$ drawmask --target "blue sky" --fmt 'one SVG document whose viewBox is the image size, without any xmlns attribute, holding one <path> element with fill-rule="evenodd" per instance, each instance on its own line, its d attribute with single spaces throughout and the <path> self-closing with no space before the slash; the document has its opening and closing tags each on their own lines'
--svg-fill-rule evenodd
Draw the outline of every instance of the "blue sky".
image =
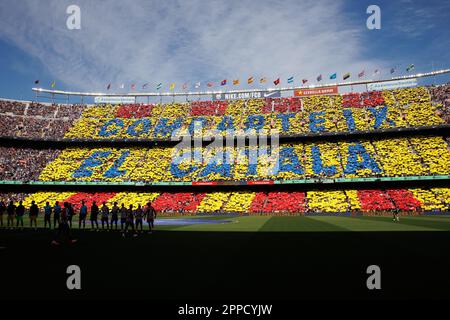
<svg viewBox="0 0 450 320">
<path fill-rule="evenodd" d="M 375 69 L 380 69 L 383 76 L 389 76 L 388 71 L 392 66 L 398 66 L 398 75 L 403 73 L 408 64 L 415 63 L 417 73 L 450 67 L 450 2 L 433 0 L 425 1 L 308 1 L 289 0 L 280 2 L 235 0 L 221 1 L 146 1 L 142 0 L 100 1 L 69 1 L 1 0 L 0 8 L 0 98 L 34 99 L 31 88 L 37 78 L 41 86 L 49 88 L 53 79 L 57 89 L 92 91 L 105 91 L 108 83 L 112 83 L 112 91 L 120 91 L 119 84 L 123 83 L 128 87 L 135 82 L 138 88 L 144 83 L 149 83 L 149 90 L 161 81 L 165 90 L 172 81 L 179 87 L 185 82 L 191 85 L 198 81 L 202 82 L 239 79 L 243 82 L 251 75 L 256 79 L 265 76 L 269 81 L 279 77 L 285 82 L 288 77 L 294 76 L 297 85 L 304 78 L 312 80 L 319 74 L 326 76 L 334 72 L 340 75 L 349 71 L 354 76 L 364 68 L 370 77 Z M 366 25 L 366 7 L 376 3 L 381 9 L 381 30 L 367 30 Z M 68 30 L 66 26 L 66 8 L 73 3 L 81 8 L 81 30 Z M 445 75 L 425 82 L 450 82 L 450 75 Z"/>
</svg>

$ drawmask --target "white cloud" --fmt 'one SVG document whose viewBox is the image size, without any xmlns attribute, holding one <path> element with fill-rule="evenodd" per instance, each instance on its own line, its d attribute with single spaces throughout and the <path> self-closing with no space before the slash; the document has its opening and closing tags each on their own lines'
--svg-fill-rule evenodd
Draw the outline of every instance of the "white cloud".
<svg viewBox="0 0 450 320">
<path fill-rule="evenodd" d="M 325 79 L 329 73 L 350 71 L 355 74 L 365 67 L 367 71 L 385 67 L 384 62 L 367 58 L 361 38 L 364 32 L 369 32 L 365 26 L 365 12 L 361 12 L 361 25 L 355 25 L 347 19 L 339 1 L 244 1 L 203 1 L 199 0 L 181 1 L 56 1 L 27 1 L 2 0 L 0 7 L 0 37 L 9 41 L 39 59 L 54 77 L 71 89 L 92 90 L 103 90 L 107 83 L 157 83 L 161 81 L 166 84 L 173 81 L 193 83 L 197 81 L 229 79 L 240 77 L 241 81 L 252 75 L 256 77 L 266 76 L 270 79 L 280 76 L 284 78 L 294 75 L 298 83 L 301 78 L 314 78 L 322 72 Z M 71 4 L 78 4 L 81 9 L 81 30 L 67 30 L 66 25 L 66 7 Z"/>
</svg>

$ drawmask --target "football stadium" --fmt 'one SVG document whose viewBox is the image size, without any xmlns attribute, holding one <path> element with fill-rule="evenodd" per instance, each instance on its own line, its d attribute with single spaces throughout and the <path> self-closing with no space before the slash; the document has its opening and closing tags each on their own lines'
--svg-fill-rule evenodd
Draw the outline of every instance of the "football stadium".
<svg viewBox="0 0 450 320">
<path fill-rule="evenodd" d="M 152 82 L 124 84 L 109 81 L 100 88 L 88 88 L 34 78 L 26 87 L 28 99 L 6 97 L 0 99 L 0 253 L 5 287 L 0 296 L 5 299 L 88 298 L 207 300 L 225 299 L 282 300 L 333 298 L 371 299 L 394 298 L 449 298 L 450 182 L 450 69 L 430 67 L 403 60 L 401 66 L 370 70 L 363 66 L 356 72 L 317 71 L 314 76 L 239 76 L 203 81 Z M 67 265 L 78 265 L 83 270 L 82 291 L 69 291 L 65 286 Z M 382 273 L 382 290 L 369 290 L 366 284 L 370 265 L 378 265 Z M 7 269 L 28 276 L 6 277 Z"/>
</svg>

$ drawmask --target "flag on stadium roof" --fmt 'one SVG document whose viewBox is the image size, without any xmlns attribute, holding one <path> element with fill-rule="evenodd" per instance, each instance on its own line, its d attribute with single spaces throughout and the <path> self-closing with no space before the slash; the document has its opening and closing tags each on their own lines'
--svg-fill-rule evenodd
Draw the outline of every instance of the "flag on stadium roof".
<svg viewBox="0 0 450 320">
<path fill-rule="evenodd" d="M 185 83 L 182 85 L 182 89 L 185 90 L 186 90 L 188 86 L 187 87 L 187 83 Z"/>
<path fill-rule="evenodd" d="M 374 75 L 378 75 L 380 73 L 378 69 L 377 68 L 374 72 Z"/>
<path fill-rule="evenodd" d="M 213 82 L 208 82 L 207 85 L 209 87 L 213 87 L 214 86 Z"/>
<path fill-rule="evenodd" d="M 135 90 L 136 86 L 137 85 L 133 84 L 131 86 L 131 90 Z"/>
<path fill-rule="evenodd" d="M 221 86 L 223 86 L 227 84 L 227 80 L 225 79 L 221 81 Z"/>
<path fill-rule="evenodd" d="M 54 80 L 51 84 L 51 87 L 54 88 L 55 88 L 55 87 L 56 84 Z"/>
<path fill-rule="evenodd" d="M 40 80 L 36 80 L 35 79 L 34 84 L 39 84 Z"/>
<path fill-rule="evenodd" d="M 266 77 L 264 77 L 260 79 L 260 84 L 266 83 L 267 81 Z"/>
<path fill-rule="evenodd" d="M 302 83 L 304 84 L 309 81 L 307 80 L 309 79 L 302 79 Z"/>
<path fill-rule="evenodd" d="M 273 80 L 274 85 L 278 85 L 280 82 L 280 78 L 277 78 L 274 82 Z"/>
<path fill-rule="evenodd" d="M 249 77 L 247 82 L 249 83 L 247 84 L 252 84 L 254 82 L 254 78 L 253 77 Z"/>
<path fill-rule="evenodd" d="M 361 78 L 365 76 L 365 70 L 363 70 L 358 74 L 358 78 Z"/>
<path fill-rule="evenodd" d="M 321 74 L 316 78 L 319 83 L 322 79 L 322 75 Z"/>
<path fill-rule="evenodd" d="M 171 83 L 169 87 L 169 90 L 174 90 L 175 87 L 175 83 Z"/>
<path fill-rule="evenodd" d="M 390 69 L 390 73 L 393 74 L 396 70 L 396 68 L 394 67 Z"/>
<path fill-rule="evenodd" d="M 148 85 L 150 83 L 146 83 L 142 85 L 142 89 L 145 89 Z"/>
<path fill-rule="evenodd" d="M 110 82 L 107 86 L 107 90 L 109 90 L 111 88 L 111 84 Z"/>
<path fill-rule="evenodd" d="M 123 82 L 120 86 L 120 89 L 124 89 L 125 84 L 124 86 Z"/>
<path fill-rule="evenodd" d="M 201 82 L 197 82 L 194 87 L 196 88 L 200 88 L 201 84 Z"/>
<path fill-rule="evenodd" d="M 330 79 L 336 79 L 337 75 L 337 73 L 334 73 L 330 75 Z"/>
<path fill-rule="evenodd" d="M 406 69 L 407 73 L 408 72 L 414 69 L 415 67 L 415 65 L 414 64 L 410 64 Z"/>
<path fill-rule="evenodd" d="M 292 76 L 287 79 L 287 83 L 293 83 L 294 81 L 294 77 Z"/>
<path fill-rule="evenodd" d="M 233 79 L 233 85 L 239 85 L 240 83 L 239 79 L 235 79 L 234 81 Z"/>
<path fill-rule="evenodd" d="M 162 83 L 160 83 L 156 86 L 156 90 L 160 90 L 162 86 Z"/>
<path fill-rule="evenodd" d="M 350 73 L 346 73 L 345 75 L 344 73 L 343 80 L 349 79 L 347 78 L 350 78 Z"/>
</svg>

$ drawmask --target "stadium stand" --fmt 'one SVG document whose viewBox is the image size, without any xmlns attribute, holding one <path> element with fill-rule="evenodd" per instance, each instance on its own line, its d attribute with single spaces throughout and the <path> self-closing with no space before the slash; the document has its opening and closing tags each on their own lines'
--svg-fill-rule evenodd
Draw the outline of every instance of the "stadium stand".
<svg viewBox="0 0 450 320">
<path fill-rule="evenodd" d="M 446 175 L 450 174 L 450 157 L 447 141 L 439 136 L 416 136 L 418 137 L 343 141 L 335 142 L 311 142 L 281 143 L 278 149 L 259 149 L 254 164 L 249 162 L 250 148 L 226 148 L 217 152 L 212 149 L 195 149 L 191 152 L 183 149 L 163 147 L 145 148 L 141 147 L 125 148 L 69 148 L 60 150 L 22 149 L 11 147 L 2 147 L 0 156 L 0 180 L 81 181 L 137 181 L 142 182 L 165 181 L 213 181 L 226 180 L 230 181 L 275 180 L 350 178 L 373 177 L 396 177 Z M 277 151 L 279 158 L 268 165 L 268 157 L 274 158 Z M 198 154 L 202 156 L 202 161 L 197 161 Z M 229 158 L 232 163 L 226 163 Z"/>
<path fill-rule="evenodd" d="M 449 85 L 429 88 L 425 87 L 327 96 L 317 96 L 298 98 L 255 99 L 228 101 L 195 101 L 188 103 L 150 104 L 138 104 L 117 106 L 105 105 L 98 105 L 86 107 L 81 105 L 54 105 L 5 101 L 0 101 L 0 136 L 12 136 L 29 138 L 66 139 L 168 139 L 188 134 L 193 135 L 195 127 L 201 125 L 203 135 L 227 134 L 227 130 L 233 130 L 232 135 L 241 135 L 254 133 L 267 134 L 275 130 L 281 135 L 297 135 L 369 131 L 449 124 Z"/>
<path fill-rule="evenodd" d="M 81 105 L 63 105 L 32 103 L 28 103 L 6 100 L 0 100 L 0 136 L 6 137 L 10 136 L 28 138 L 46 138 L 50 139 L 59 138 L 63 138 L 65 134 L 72 125 L 74 120 L 80 117 L 85 106 Z"/>
<path fill-rule="evenodd" d="M 280 143 L 279 148 L 227 147 L 224 153 L 210 148 L 196 148 L 192 152 L 172 147 L 154 146 L 112 147 L 86 146 L 41 148 L 9 146 L 0 147 L 0 181 L 20 182 L 35 181 L 45 183 L 61 182 L 160 183 L 232 182 L 245 184 L 264 181 L 285 183 L 292 181 L 310 179 L 321 181 L 332 179 L 394 178 L 407 177 L 412 181 L 428 177 L 450 177 L 450 141 L 448 135 L 439 133 L 422 135 L 420 129 L 450 124 L 449 84 L 445 85 L 328 96 L 321 96 L 223 101 L 196 101 L 183 103 L 116 105 L 63 105 L 0 101 L 0 138 L 25 138 L 55 140 L 165 139 L 195 133 L 196 124 L 201 124 L 203 135 L 225 134 L 232 129 L 232 135 L 267 134 L 276 129 L 282 136 L 338 134 L 338 138 L 331 141 L 324 138 L 313 141 L 307 139 Z M 185 192 L 171 191 L 145 193 L 129 192 L 90 193 L 76 191 L 64 192 L 0 193 L 0 200 L 24 201 L 26 207 L 34 199 L 40 207 L 47 201 L 70 201 L 77 209 L 81 200 L 100 203 L 104 201 L 137 205 L 152 201 L 156 209 L 163 214 L 201 214 L 224 213 L 249 214 L 382 214 L 397 209 L 411 214 L 448 212 L 450 202 L 450 189 L 438 187 L 418 188 L 414 187 L 377 189 L 369 186 L 365 189 L 336 188 L 332 191 L 314 188 L 304 191 L 282 191 L 273 186 L 264 191 L 249 191 L 244 188 L 228 191 L 195 192 L 191 187 Z M 353 138 L 347 135 L 351 132 L 380 132 L 384 130 L 408 128 L 417 131 L 415 135 L 388 137 L 373 135 L 369 138 Z M 256 150 L 256 163 L 251 163 L 248 157 Z M 278 153 L 280 158 L 274 162 L 267 161 Z"/>
<path fill-rule="evenodd" d="M 42 208 L 47 200 L 52 204 L 56 201 L 73 203 L 76 210 L 83 199 L 89 207 L 94 200 L 98 203 L 105 201 L 111 206 L 115 202 L 134 205 L 140 204 L 144 206 L 150 200 L 157 211 L 164 215 L 188 215 L 220 213 L 231 213 L 243 215 L 267 214 L 288 215 L 301 214 L 305 215 L 320 214 L 343 214 L 352 215 L 361 214 L 374 215 L 387 213 L 397 208 L 411 214 L 438 214 L 450 209 L 450 188 L 413 188 L 411 189 L 362 190 L 321 190 L 297 192 L 253 192 L 249 191 L 229 192 L 216 192 L 204 193 L 186 192 L 172 193 L 168 192 L 156 193 L 119 192 L 115 193 L 59 192 L 39 192 L 31 194 L 24 193 L 16 194 L 0 194 L 0 199 L 17 201 L 22 200 L 27 208 L 33 200 Z"/>
</svg>

